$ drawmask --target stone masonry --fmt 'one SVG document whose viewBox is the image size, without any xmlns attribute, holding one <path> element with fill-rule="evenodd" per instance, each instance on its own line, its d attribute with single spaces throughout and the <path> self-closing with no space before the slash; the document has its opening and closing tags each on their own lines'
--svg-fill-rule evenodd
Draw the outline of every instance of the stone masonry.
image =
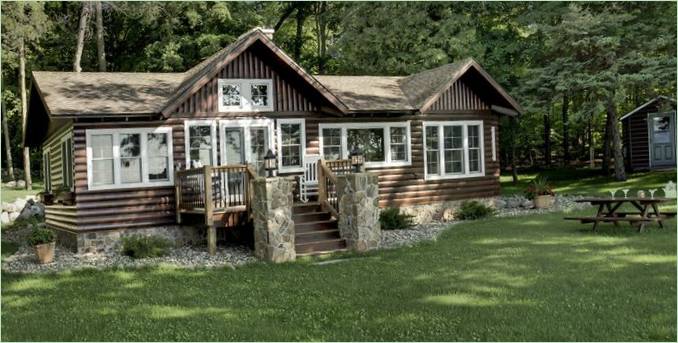
<svg viewBox="0 0 678 343">
<path fill-rule="evenodd" d="M 378 188 L 378 175 L 371 173 L 353 173 L 351 174 L 341 175 L 337 177 L 337 189 L 339 201 L 339 228 L 342 238 L 346 239 L 347 244 L 350 249 L 361 252 L 377 248 L 381 240 L 381 231 L 379 219 L 379 210 L 378 203 L 379 199 Z"/>
<path fill-rule="evenodd" d="M 277 263 L 281 262 L 292 261 L 296 259 L 295 244 L 295 227 L 292 219 L 293 191 L 294 184 L 291 179 L 279 177 L 271 178 L 260 178 L 254 179 L 254 190 L 252 207 L 254 219 L 254 236 L 255 256 L 260 259 Z"/>
<path fill-rule="evenodd" d="M 73 233 L 56 229 L 57 237 L 56 241 L 59 245 L 67 248 L 80 254 L 85 253 L 108 253 L 119 252 L 121 248 L 121 238 L 134 235 L 153 236 L 160 236 L 172 242 L 178 247 L 186 245 L 197 245 L 205 243 L 205 230 L 194 226 L 170 225 L 167 226 L 113 230 L 97 231 L 81 233 Z"/>
</svg>

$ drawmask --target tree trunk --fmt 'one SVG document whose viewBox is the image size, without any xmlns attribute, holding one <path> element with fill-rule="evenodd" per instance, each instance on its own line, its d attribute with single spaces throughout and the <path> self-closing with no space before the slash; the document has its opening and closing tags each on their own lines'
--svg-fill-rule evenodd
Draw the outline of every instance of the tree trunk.
<svg viewBox="0 0 678 343">
<path fill-rule="evenodd" d="M 604 133 L 603 144 L 602 171 L 604 175 L 609 175 L 610 164 L 611 152 L 611 148 L 612 128 L 614 125 L 613 118 L 611 118 L 609 112 L 606 115 L 606 120 Z"/>
<path fill-rule="evenodd" d="M 589 117 L 588 130 L 588 134 L 589 156 L 589 160 L 590 168 L 595 168 L 595 148 L 594 143 L 595 143 L 593 134 L 593 130 L 592 123 L 593 119 L 592 115 L 590 119 Z"/>
<path fill-rule="evenodd" d="M 105 44 L 104 46 L 104 30 L 102 12 L 102 5 L 101 1 L 97 1 L 95 7 L 96 5 L 96 31 L 97 47 L 98 65 L 100 73 L 106 71 Z"/>
<path fill-rule="evenodd" d="M 543 135 L 544 143 L 543 150 L 544 148 L 544 160 L 547 167 L 551 167 L 551 139 L 550 135 L 551 135 L 550 121 L 549 114 L 545 114 L 543 117 L 544 129 Z"/>
<path fill-rule="evenodd" d="M 81 15 L 80 16 L 78 29 L 76 50 L 74 58 L 73 68 L 75 72 L 81 72 L 81 60 L 82 54 L 84 47 L 85 36 L 89 19 L 90 11 L 90 2 L 83 2 L 82 5 Z"/>
<path fill-rule="evenodd" d="M 619 129 L 619 127 L 617 124 L 617 118 L 616 107 L 614 103 L 613 96 L 608 99 L 607 110 L 607 116 L 609 117 L 612 124 L 610 128 L 611 132 L 612 140 L 612 146 L 614 157 L 614 163 L 615 179 L 619 181 L 625 181 L 626 179 L 625 169 L 622 145 Z"/>
<path fill-rule="evenodd" d="M 563 130 L 563 138 L 562 142 L 563 154 L 563 164 L 565 167 L 569 166 L 571 157 L 570 158 L 569 143 L 569 121 L 568 116 L 569 98 L 567 92 L 563 96 L 562 112 Z"/>
<path fill-rule="evenodd" d="M 9 133 L 7 121 L 7 113 L 5 109 L 5 103 L 3 99 L 1 106 L 2 118 L 2 127 L 4 139 L 5 147 L 5 152 L 9 177 L 13 182 L 15 179 L 14 172 L 12 155 L 11 150 Z"/>
<path fill-rule="evenodd" d="M 517 184 L 518 180 L 517 169 L 515 161 L 516 150 L 515 137 L 516 125 L 514 117 L 510 117 L 509 119 L 512 132 L 512 135 L 514 139 L 511 140 L 511 157 L 510 161 L 512 174 L 512 184 Z"/>
<path fill-rule="evenodd" d="M 22 134 L 23 156 L 23 163 L 26 188 L 28 190 L 32 190 L 32 185 L 30 161 L 30 153 L 29 149 L 25 144 L 27 124 L 27 101 L 25 79 L 25 58 L 26 60 L 24 41 L 21 37 L 20 44 L 20 54 L 19 52 L 20 64 L 19 69 L 21 101 L 22 107 Z"/>
<path fill-rule="evenodd" d="M 303 28 L 306 17 L 305 8 L 301 6 L 298 6 L 296 14 L 296 34 L 294 44 L 294 49 L 293 53 L 295 62 L 300 60 L 302 45 L 303 47 Z"/>
<path fill-rule="evenodd" d="M 316 23 L 318 58 L 318 74 L 325 74 L 326 54 L 327 32 L 327 22 L 325 19 L 325 14 L 327 10 L 327 3 L 323 1 L 317 4 L 318 7 L 316 13 Z"/>
</svg>

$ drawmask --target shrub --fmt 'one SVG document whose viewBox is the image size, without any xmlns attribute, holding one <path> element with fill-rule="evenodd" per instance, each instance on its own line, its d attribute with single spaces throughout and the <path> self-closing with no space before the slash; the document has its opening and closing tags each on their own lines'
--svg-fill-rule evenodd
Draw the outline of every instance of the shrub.
<svg viewBox="0 0 678 343">
<path fill-rule="evenodd" d="M 29 242 L 32 246 L 43 244 L 50 243 L 55 241 L 55 233 L 51 230 L 44 228 L 35 228 L 29 237 Z"/>
<path fill-rule="evenodd" d="M 165 255 L 171 244 L 167 239 L 157 236 L 151 236 L 133 235 L 131 236 L 122 238 L 122 253 L 133 258 L 138 258 L 157 257 Z"/>
<path fill-rule="evenodd" d="M 387 208 L 381 211 L 379 219 L 383 230 L 390 230 L 409 229 L 414 225 L 413 220 L 413 216 L 401 213 L 399 208 Z"/>
<path fill-rule="evenodd" d="M 525 196 L 532 201 L 536 196 L 543 195 L 555 195 L 552 185 L 549 183 L 547 178 L 541 176 L 534 179 L 528 186 L 525 192 Z"/>
<path fill-rule="evenodd" d="M 492 207 L 487 206 L 480 202 L 474 200 L 472 201 L 464 201 L 459 208 L 456 213 L 456 218 L 463 220 L 469 220 L 478 219 L 494 215 L 495 211 Z"/>
</svg>

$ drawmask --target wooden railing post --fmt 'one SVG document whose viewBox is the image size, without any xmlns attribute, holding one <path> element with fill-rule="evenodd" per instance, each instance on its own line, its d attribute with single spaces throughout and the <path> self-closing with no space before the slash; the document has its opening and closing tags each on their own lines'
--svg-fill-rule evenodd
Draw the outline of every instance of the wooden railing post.
<svg viewBox="0 0 678 343">
<path fill-rule="evenodd" d="M 317 170 L 318 192 L 318 202 L 322 205 L 327 199 L 326 180 L 325 175 L 323 170 L 323 166 L 325 165 L 324 159 L 322 159 L 318 161 L 317 166 Z"/>
<path fill-rule="evenodd" d="M 176 220 L 178 224 L 181 224 L 181 209 L 182 193 L 181 195 L 182 190 L 181 179 L 179 173 L 179 171 L 175 171 L 174 177 L 175 187 L 175 204 Z"/>
<path fill-rule="evenodd" d="M 204 191 L 205 220 L 206 226 L 207 224 L 208 238 L 207 236 L 208 244 L 208 250 L 210 255 L 216 255 L 216 229 L 213 222 L 214 218 L 213 214 L 212 185 L 212 167 L 208 165 L 203 167 Z"/>
</svg>

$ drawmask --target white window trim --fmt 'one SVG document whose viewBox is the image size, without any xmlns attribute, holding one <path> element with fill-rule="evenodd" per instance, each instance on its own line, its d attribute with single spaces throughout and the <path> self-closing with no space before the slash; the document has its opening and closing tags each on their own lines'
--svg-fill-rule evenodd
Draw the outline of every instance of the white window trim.
<svg viewBox="0 0 678 343">
<path fill-rule="evenodd" d="M 306 144 L 305 119 L 294 118 L 296 119 L 281 119 L 277 120 L 277 133 L 276 131 L 277 138 L 278 152 L 277 156 L 278 160 L 278 171 L 283 173 L 294 172 L 304 172 L 304 167 Z M 301 166 L 287 167 L 282 167 L 282 132 L 281 128 L 282 124 L 299 124 L 301 127 L 301 132 L 300 136 L 301 140 L 300 145 L 301 152 L 300 157 Z"/>
<path fill-rule="evenodd" d="M 221 155 L 220 157 L 222 164 L 226 162 L 226 155 L 225 134 L 224 129 L 227 127 L 235 127 L 244 128 L 243 133 L 245 156 L 246 163 L 252 162 L 251 149 L 251 139 L 250 128 L 255 127 L 268 127 L 268 148 L 273 151 L 275 149 L 274 144 L 274 122 L 270 119 L 237 119 L 235 120 L 219 120 L 219 131 Z"/>
<path fill-rule="evenodd" d="M 495 132 L 496 128 L 497 127 L 493 126 L 491 128 L 491 138 L 492 150 L 492 160 L 493 162 L 497 160 L 496 149 L 496 139 Z"/>
<path fill-rule="evenodd" d="M 70 133 L 63 135 L 60 139 L 60 153 L 63 154 L 62 150 L 64 142 L 70 139 L 71 145 L 70 157 L 71 161 L 69 162 L 62 161 L 62 172 L 61 170 L 62 178 L 62 186 L 66 185 L 66 181 L 63 177 L 65 174 L 69 178 L 70 184 L 70 191 L 74 191 L 75 188 L 74 183 L 74 156 L 73 146 L 74 146 L 72 134 Z M 64 163 L 70 163 L 71 169 L 71 173 L 69 174 L 65 173 L 66 167 Z"/>
<path fill-rule="evenodd" d="M 481 176 L 485 176 L 485 161 L 484 138 L 484 132 L 483 121 L 427 121 L 423 123 L 422 134 L 423 134 L 422 149 L 424 160 L 424 176 L 425 180 L 455 179 L 476 177 Z M 441 172 L 444 170 L 444 151 L 443 126 L 462 126 L 464 158 L 464 173 L 452 174 L 445 174 Z M 438 127 L 438 150 L 439 158 L 438 169 L 439 175 L 429 175 L 426 171 L 427 162 L 426 145 L 426 128 L 432 126 Z M 479 125 L 480 159 L 480 172 L 470 172 L 468 138 L 468 126 L 474 126 Z"/>
<path fill-rule="evenodd" d="M 341 136 L 342 158 L 345 159 L 349 157 L 349 149 L 347 141 L 347 129 L 384 129 L 384 147 L 385 161 L 381 162 L 365 162 L 365 168 L 372 168 L 402 166 L 407 166 L 411 165 L 412 158 L 411 149 L 411 125 L 410 121 L 404 121 L 400 122 L 386 122 L 364 123 L 319 124 L 319 154 L 323 156 L 323 129 L 334 128 L 341 128 Z M 406 129 L 407 139 L 406 143 L 407 157 L 407 161 L 391 161 L 391 150 L 390 127 L 402 127 Z"/>
<path fill-rule="evenodd" d="M 101 129 L 90 129 L 86 130 L 87 179 L 89 190 L 97 190 L 118 189 L 144 187 L 145 188 L 170 186 L 174 184 L 174 169 L 173 146 L 172 127 L 159 127 L 157 128 L 133 128 Z M 141 134 L 140 147 L 141 152 L 142 176 L 142 182 L 138 183 L 123 184 L 120 180 L 120 161 L 119 134 Z M 104 135 L 109 134 L 113 135 L 113 169 L 114 183 L 107 185 L 93 185 L 93 178 L 91 138 L 92 135 Z M 147 133 L 166 133 L 168 136 L 168 181 L 150 181 L 148 178 L 148 159 L 146 147 L 147 141 Z"/>
<path fill-rule="evenodd" d="M 184 123 L 184 131 L 185 153 L 185 169 L 190 169 L 191 165 L 190 164 L 190 126 L 210 126 L 212 150 L 211 154 L 213 163 L 216 165 L 218 164 L 217 155 L 216 132 L 217 122 L 214 120 L 186 120 Z"/>
<path fill-rule="evenodd" d="M 266 112 L 274 110 L 274 100 L 273 83 L 271 79 L 218 79 L 218 112 Z M 241 100 L 239 106 L 227 106 L 223 105 L 223 86 L 229 84 L 236 84 L 240 86 L 240 94 Z M 251 100 L 251 86 L 257 84 L 263 84 L 267 85 L 268 106 L 253 106 Z"/>
</svg>

